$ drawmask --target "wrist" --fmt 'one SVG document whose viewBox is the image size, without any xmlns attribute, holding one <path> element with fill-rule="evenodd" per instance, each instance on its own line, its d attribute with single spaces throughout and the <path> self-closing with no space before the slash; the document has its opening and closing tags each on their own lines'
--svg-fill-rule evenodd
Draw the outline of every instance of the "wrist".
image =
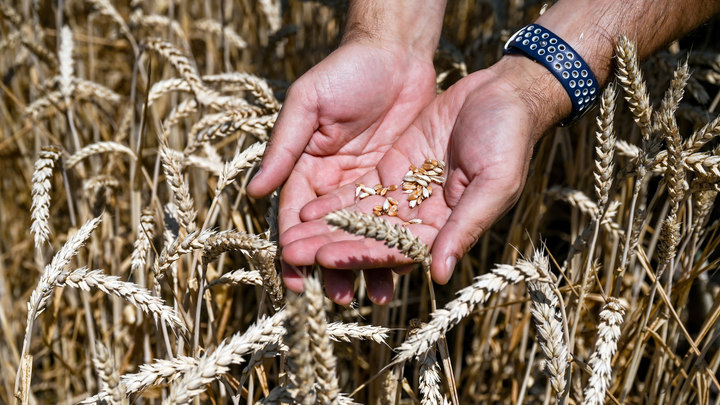
<svg viewBox="0 0 720 405">
<path fill-rule="evenodd" d="M 399 0 L 395 1 L 373 0 L 351 1 L 346 25 L 341 44 L 352 43 L 359 43 L 387 49 L 394 52 L 406 53 L 420 59 L 432 61 L 440 37 L 445 4 L 445 0 Z"/>
<path fill-rule="evenodd" d="M 503 84 L 511 88 L 512 93 L 519 97 L 535 124 L 533 136 L 536 140 L 546 131 L 566 117 L 571 113 L 572 105 L 569 97 L 562 85 L 551 72 L 542 65 L 523 55 L 512 54 L 505 55 L 496 63 L 489 68 Z"/>
</svg>

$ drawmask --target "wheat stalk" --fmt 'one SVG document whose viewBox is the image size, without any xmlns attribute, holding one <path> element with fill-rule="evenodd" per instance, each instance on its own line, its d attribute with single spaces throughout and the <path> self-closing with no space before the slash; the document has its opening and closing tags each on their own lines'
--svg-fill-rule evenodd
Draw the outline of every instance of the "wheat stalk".
<svg viewBox="0 0 720 405">
<path fill-rule="evenodd" d="M 594 350 L 588 363 L 590 370 L 590 377 L 586 388 L 584 394 L 583 404 L 590 405 L 601 405 L 605 403 L 605 396 L 611 381 L 612 375 L 612 370 L 611 361 L 617 349 L 617 344 L 621 333 L 620 328 L 623 322 L 623 318 L 625 314 L 625 308 L 617 299 L 609 298 L 602 308 L 600 314 L 600 323 L 598 327 L 597 338 Z"/>
</svg>

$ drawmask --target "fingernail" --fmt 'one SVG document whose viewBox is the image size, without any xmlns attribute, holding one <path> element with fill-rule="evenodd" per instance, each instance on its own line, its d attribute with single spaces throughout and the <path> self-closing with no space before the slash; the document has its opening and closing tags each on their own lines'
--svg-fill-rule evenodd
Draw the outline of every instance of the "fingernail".
<svg viewBox="0 0 720 405">
<path fill-rule="evenodd" d="M 262 172 L 262 168 L 261 166 L 258 170 L 253 176 L 251 180 L 251 182 L 255 180 L 258 176 L 259 177 Z"/>
<path fill-rule="evenodd" d="M 447 270 L 451 273 L 453 272 L 455 267 L 457 263 L 457 259 L 455 256 L 451 256 L 447 258 L 446 261 Z"/>
</svg>

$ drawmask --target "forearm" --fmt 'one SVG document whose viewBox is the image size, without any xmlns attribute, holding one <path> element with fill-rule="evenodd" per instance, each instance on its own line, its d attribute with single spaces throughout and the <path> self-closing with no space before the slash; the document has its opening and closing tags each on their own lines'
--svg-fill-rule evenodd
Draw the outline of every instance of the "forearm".
<svg viewBox="0 0 720 405">
<path fill-rule="evenodd" d="M 695 28 L 720 11 L 720 1 L 694 0 L 683 1 L 669 0 L 644 0 L 632 1 L 610 0 L 560 0 L 536 21 L 562 38 L 581 55 L 591 68 L 600 84 L 605 84 L 610 78 L 613 67 L 613 56 L 618 37 L 623 34 L 635 42 L 641 59 L 648 56 L 672 40 L 680 37 Z M 571 106 L 569 98 L 560 84 L 544 67 L 522 56 L 504 56 L 500 66 L 518 65 L 515 69 L 521 70 L 526 76 L 518 86 L 526 86 L 530 91 L 531 104 L 536 108 L 539 122 L 545 129 L 570 113 Z"/>
<path fill-rule="evenodd" d="M 368 42 L 378 46 L 399 47 L 424 58 L 431 60 L 437 46 L 441 33 L 446 0 L 352 0 L 350 4 L 347 23 L 343 39 L 343 43 L 351 41 Z"/>
</svg>

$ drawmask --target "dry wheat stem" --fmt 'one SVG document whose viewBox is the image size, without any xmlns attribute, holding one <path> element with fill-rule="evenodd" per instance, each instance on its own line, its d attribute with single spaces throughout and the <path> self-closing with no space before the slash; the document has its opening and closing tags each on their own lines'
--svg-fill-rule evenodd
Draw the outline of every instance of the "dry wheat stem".
<svg viewBox="0 0 720 405">
<path fill-rule="evenodd" d="M 34 237 L 34 241 L 36 249 L 40 249 L 46 243 L 48 243 L 50 234 L 49 215 L 49 210 L 51 198 L 50 193 L 52 187 L 51 183 L 54 165 L 61 155 L 59 150 L 55 147 L 51 146 L 47 146 L 42 149 L 35 163 L 33 177 L 31 218 L 32 222 L 30 229 Z"/>
<path fill-rule="evenodd" d="M 625 313 L 625 307 L 616 299 L 611 297 L 603 306 L 600 313 L 600 323 L 598 326 L 597 339 L 594 350 L 588 363 L 590 370 L 590 377 L 584 392 L 583 404 L 590 405 L 601 405 L 605 403 L 605 397 L 607 390 L 610 386 L 612 375 L 612 368 L 611 361 L 617 349 L 617 345 L 621 332 L 620 328 L 622 324 Z"/>
<path fill-rule="evenodd" d="M 122 281 L 116 276 L 105 275 L 101 270 L 89 270 L 83 267 L 72 271 L 58 278 L 58 285 L 67 285 L 71 287 L 89 291 L 93 288 L 97 288 L 107 294 L 121 297 L 137 308 L 150 315 L 157 321 L 159 319 L 162 323 L 170 326 L 174 332 L 184 335 L 187 334 L 187 329 L 180 314 L 171 307 L 167 306 L 162 298 L 155 296 L 148 290 L 133 283 Z"/>
<path fill-rule="evenodd" d="M 485 303 L 491 295 L 500 291 L 509 285 L 516 284 L 522 281 L 536 280 L 541 277 L 539 271 L 532 262 L 520 259 L 515 266 L 507 265 L 497 265 L 491 272 L 475 278 L 473 284 L 458 291 L 457 298 L 450 302 L 443 308 L 433 313 L 431 321 L 418 329 L 417 333 L 410 336 L 396 349 L 397 354 L 392 362 L 396 364 L 419 356 L 435 344 L 441 336 L 469 315 L 479 306 Z"/>
<path fill-rule="evenodd" d="M 330 225 L 338 227 L 348 232 L 358 235 L 384 242 L 388 247 L 397 249 L 407 257 L 422 264 L 424 268 L 429 268 L 431 263 L 431 258 L 428 247 L 417 237 L 411 234 L 407 228 L 400 225 L 393 226 L 386 220 L 375 216 L 343 210 L 339 210 L 329 214 L 325 218 Z"/>
</svg>

